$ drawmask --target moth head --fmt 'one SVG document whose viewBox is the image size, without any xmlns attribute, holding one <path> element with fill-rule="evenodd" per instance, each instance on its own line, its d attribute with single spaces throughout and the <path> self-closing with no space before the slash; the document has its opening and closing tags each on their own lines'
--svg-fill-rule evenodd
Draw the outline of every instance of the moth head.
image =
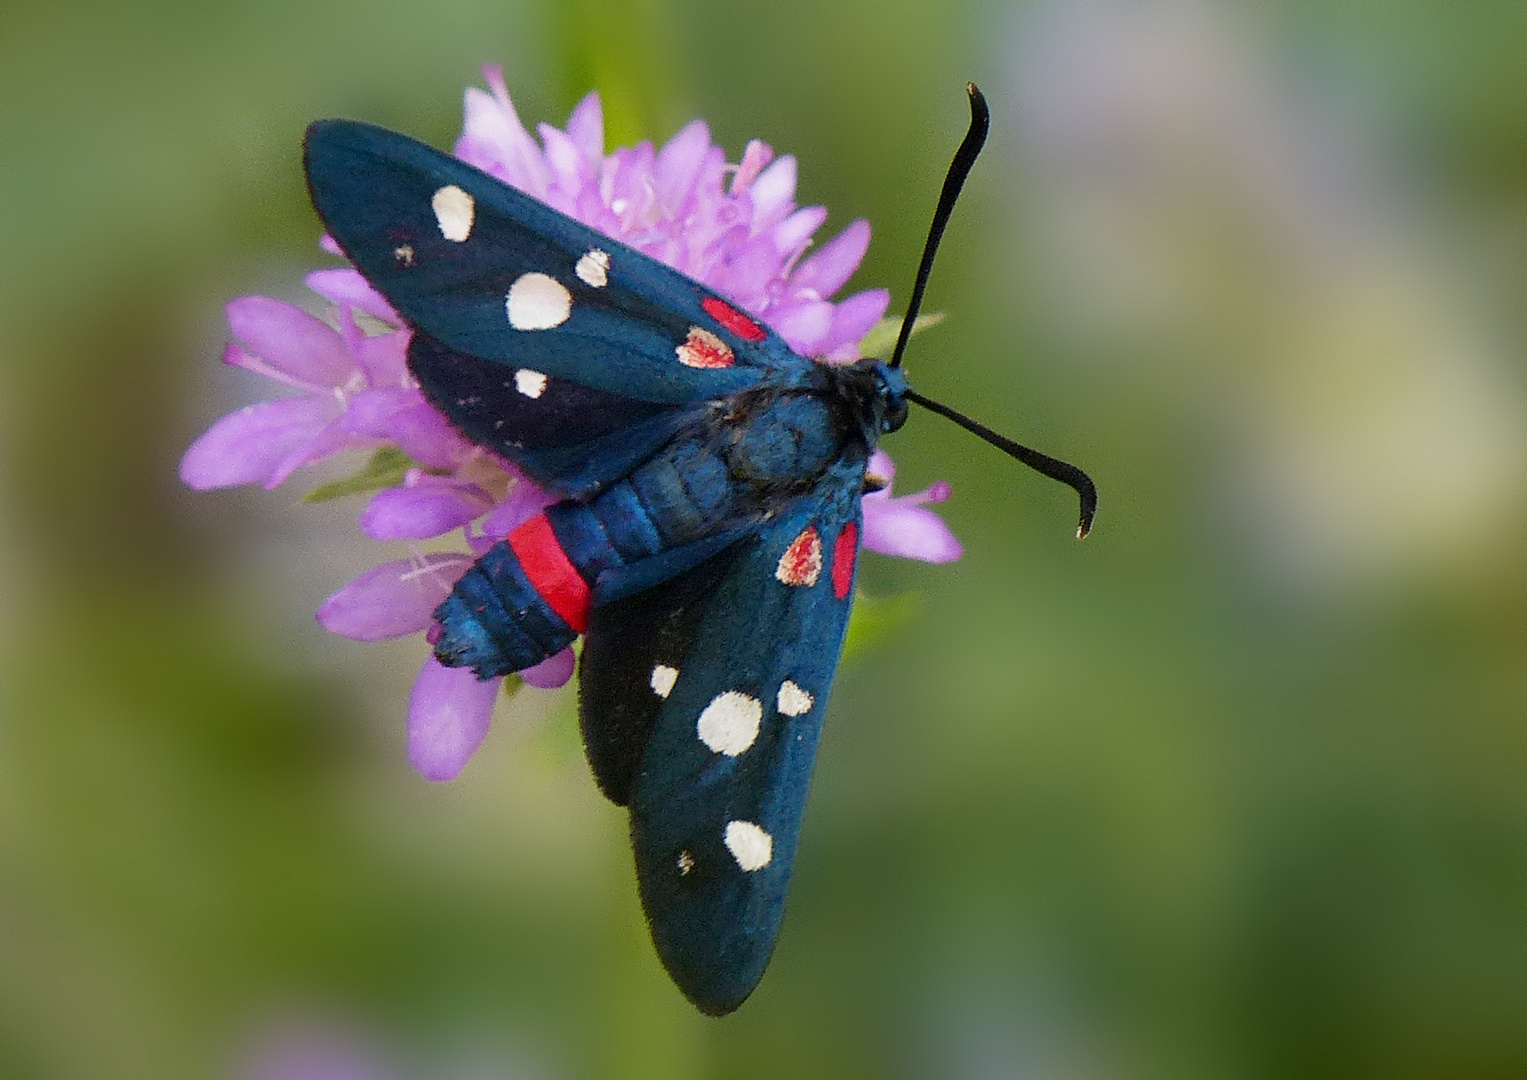
<svg viewBox="0 0 1527 1080">
<path fill-rule="evenodd" d="M 879 434 L 883 435 L 895 432 L 905 424 L 908 414 L 908 403 L 906 395 L 909 388 L 906 379 L 901 370 L 877 363 L 874 368 L 875 390 L 873 409 Z"/>
</svg>

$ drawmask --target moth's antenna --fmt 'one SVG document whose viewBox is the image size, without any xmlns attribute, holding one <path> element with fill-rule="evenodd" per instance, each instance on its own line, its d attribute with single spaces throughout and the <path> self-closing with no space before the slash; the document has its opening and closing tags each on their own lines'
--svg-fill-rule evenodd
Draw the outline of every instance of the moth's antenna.
<svg viewBox="0 0 1527 1080">
<path fill-rule="evenodd" d="M 922 255 L 907 311 L 903 320 L 889 366 L 895 368 L 900 366 L 924 293 L 936 252 L 956 200 L 975 160 L 983 146 L 989 129 L 989 111 L 984 97 L 975 84 L 968 82 L 966 88 L 970 100 L 971 116 L 970 126 L 952 161 L 944 182 Z"/>
<path fill-rule="evenodd" d="M 910 299 L 889 364 L 893 368 L 899 367 L 921 304 L 937 249 L 961 189 L 986 139 L 989 128 L 989 110 L 984 97 L 974 83 L 967 83 L 971 112 L 970 126 L 950 165 L 932 221 Z M 905 398 L 947 418 L 1031 468 L 1074 489 L 1080 497 L 1080 518 L 1076 537 L 1083 540 L 1091 530 L 1097 507 L 1097 492 L 1093 481 L 1081 469 L 1017 443 L 952 409 L 908 389 Z"/>
<path fill-rule="evenodd" d="M 1071 486 L 1080 496 L 1080 518 L 1076 536 L 1083 540 L 1091 530 L 1097 507 L 1097 493 L 1095 485 L 1085 472 L 1075 466 L 1021 445 L 995 432 L 976 421 L 938 402 L 907 389 L 905 398 L 947 418 L 1043 475 Z"/>
</svg>

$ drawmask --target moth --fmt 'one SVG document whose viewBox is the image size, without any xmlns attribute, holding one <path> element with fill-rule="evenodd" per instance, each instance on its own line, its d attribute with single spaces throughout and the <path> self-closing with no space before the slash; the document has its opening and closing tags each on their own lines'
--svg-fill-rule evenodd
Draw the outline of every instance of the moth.
<svg viewBox="0 0 1527 1080">
<path fill-rule="evenodd" d="M 770 328 L 699 283 L 442 152 L 386 129 L 344 120 L 316 121 L 305 134 L 305 167 L 313 205 L 341 250 L 412 328 L 407 364 L 425 394 L 467 437 L 505 459 L 561 500 L 503 537 L 474 564 L 435 612 L 430 639 L 438 661 L 488 678 L 523 670 L 584 637 L 579 669 L 580 721 L 589 763 L 602 793 L 628 810 L 641 898 L 658 954 L 681 991 L 703 1012 L 719 1016 L 735 1010 L 759 982 L 778 936 L 819 735 L 854 596 L 868 458 L 881 437 L 902 428 L 911 402 L 933 409 L 1080 493 L 1084 536 L 1096 509 L 1096 488 L 1081 470 L 1012 442 L 911 389 L 900 365 L 941 234 L 989 127 L 986 102 L 970 85 L 971 125 L 947 175 L 893 357 L 834 366 L 795 354 Z"/>
</svg>

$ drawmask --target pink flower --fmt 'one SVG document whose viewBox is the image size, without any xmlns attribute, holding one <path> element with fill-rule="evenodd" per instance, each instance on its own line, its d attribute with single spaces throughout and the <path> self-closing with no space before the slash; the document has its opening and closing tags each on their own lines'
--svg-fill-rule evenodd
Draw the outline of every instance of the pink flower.
<svg viewBox="0 0 1527 1080">
<path fill-rule="evenodd" d="M 457 156 L 565 213 L 664 262 L 721 293 L 774 328 L 799 354 L 843 363 L 859 358 L 858 342 L 882 318 L 890 298 L 885 289 L 860 292 L 835 303 L 829 301 L 858 268 L 870 241 L 870 226 L 861 218 L 807 257 L 813 234 L 828 216 L 825 207 L 797 207 L 794 201 L 797 165 L 793 156 L 775 157 L 773 149 L 756 139 L 747 145 L 741 163 L 729 166 L 723 148 L 712 145 L 706 123 L 693 120 L 658 151 L 649 142 L 605 154 L 601 103 L 597 93 L 590 93 L 572 112 L 565 132 L 542 123 L 540 145 L 527 133 L 512 104 L 499 67 L 483 70 L 492 93 L 474 87 L 466 90 L 464 130 L 454 149 Z"/>
<path fill-rule="evenodd" d="M 352 269 L 311 274 L 309 284 L 322 295 L 339 297 L 334 308 L 340 330 L 292 305 L 266 297 L 248 296 L 227 304 L 226 312 L 235 341 L 226 348 L 223 362 L 259 373 L 299 391 L 299 395 L 263 402 L 223 417 L 191 445 L 181 461 L 180 476 L 188 486 L 202 490 L 259 482 L 274 489 L 297 469 L 347 450 L 395 445 L 426 466 L 451 471 L 481 453 L 452 429 L 444 417 L 427 404 L 406 369 L 405 356 L 409 335 L 390 308 Z M 355 310 L 392 320 L 387 333 L 368 336 L 355 324 Z"/>
<path fill-rule="evenodd" d="M 504 462 L 467 442 L 426 402 L 405 367 L 409 332 L 389 303 L 349 267 L 312 272 L 307 285 L 332 304 L 333 326 L 291 305 L 263 297 L 243 297 L 227 307 L 233 337 L 224 361 L 268 376 L 300 392 L 222 417 L 189 448 L 181 464 L 181 479 L 197 490 L 256 482 L 274 488 L 296 470 L 346 450 L 397 447 L 415 463 L 372 497 L 359 518 L 362 531 L 374 540 L 421 540 L 461 529 L 471 553 L 414 554 L 369 569 L 327 598 L 316 614 L 326 630 L 370 642 L 429 630 L 432 613 L 479 554 L 552 501 Z M 832 302 L 866 253 L 871 229 L 861 219 L 807 255 L 826 209 L 795 205 L 796 161 L 754 139 L 734 166 L 697 119 L 657 150 L 649 142 L 605 153 L 601 100 L 591 93 L 575 108 L 564 130 L 541 124 L 539 142 L 526 131 L 512 104 L 499 67 L 484 70 L 490 91 L 469 87 L 456 155 L 557 209 L 700 280 L 774 328 L 799 354 L 838 364 L 858 359 L 860 341 L 883 317 L 890 295 L 884 290 L 863 291 Z M 478 680 L 470 670 L 445 668 L 430 657 L 415 683 L 409 706 L 409 760 L 429 780 L 448 780 L 459 774 L 486 734 L 502 679 Z M 960 544 L 926 504 L 947 500 L 949 487 L 942 482 L 919 494 L 895 498 L 887 489 L 864 498 L 864 545 L 871 550 L 939 563 L 960 557 Z M 575 661 L 570 648 L 518 675 L 533 687 L 559 687 L 571 678 Z M 889 482 L 895 467 L 878 451 L 870 468 Z M 382 333 L 364 333 L 357 315 L 381 323 Z"/>
<path fill-rule="evenodd" d="M 878 449 L 872 454 L 867 471 L 869 475 L 885 481 L 885 488 L 863 495 L 863 547 L 878 553 L 936 563 L 951 562 L 961 557 L 963 548 L 938 514 L 924 508 L 926 503 L 942 503 L 950 497 L 951 489 L 947 481 L 939 481 L 921 492 L 899 497 L 890 495 L 896 467 L 889 455 Z"/>
</svg>

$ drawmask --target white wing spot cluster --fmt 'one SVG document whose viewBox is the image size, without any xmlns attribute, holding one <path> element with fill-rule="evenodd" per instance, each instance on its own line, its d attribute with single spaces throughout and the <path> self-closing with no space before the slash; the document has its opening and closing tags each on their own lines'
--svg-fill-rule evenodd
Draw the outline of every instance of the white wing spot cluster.
<svg viewBox="0 0 1527 1080">
<path fill-rule="evenodd" d="M 692 853 L 687 849 L 681 851 L 676 862 L 681 876 L 686 876 L 693 870 L 696 864 Z"/>
<path fill-rule="evenodd" d="M 772 836 L 758 825 L 749 821 L 734 820 L 725 825 L 724 842 L 740 867 L 747 872 L 757 871 L 768 865 L 772 858 Z"/>
<path fill-rule="evenodd" d="M 658 664 L 653 667 L 649 681 L 652 691 L 661 698 L 666 699 L 672 691 L 679 675 L 679 670 L 668 665 Z"/>
<path fill-rule="evenodd" d="M 524 331 L 546 330 L 559 326 L 568 319 L 571 311 L 572 298 L 568 289 L 555 279 L 545 274 L 534 272 L 522 275 L 514 282 L 506 297 L 508 319 L 514 329 Z"/>
<path fill-rule="evenodd" d="M 594 288 L 604 288 L 608 282 L 608 272 L 610 265 L 610 255 L 604 251 L 596 248 L 591 249 L 579 258 L 575 266 L 575 272 L 579 279 Z"/>
<path fill-rule="evenodd" d="M 475 201 L 471 195 L 457 185 L 448 185 L 437 189 L 431 199 L 432 208 L 442 235 L 448 240 L 459 243 L 467 240 L 471 233 L 475 218 Z"/>
<path fill-rule="evenodd" d="M 529 369 L 518 369 L 513 377 L 516 390 L 525 397 L 532 399 L 538 399 L 544 392 L 548 383 L 548 377 L 543 373 Z"/>
<path fill-rule="evenodd" d="M 698 737 L 713 751 L 733 758 L 747 750 L 755 741 L 759 732 L 762 716 L 762 704 L 758 699 L 737 691 L 726 691 L 712 699 L 699 716 L 697 724 Z"/>
<path fill-rule="evenodd" d="M 395 261 L 402 267 L 409 268 L 414 265 L 415 253 L 414 248 L 410 245 L 405 244 L 397 247 L 394 250 Z"/>
<path fill-rule="evenodd" d="M 814 703 L 813 696 L 792 681 L 786 680 L 781 684 L 777 697 L 777 709 L 781 714 L 794 717 L 804 715 L 810 711 Z"/>
</svg>

